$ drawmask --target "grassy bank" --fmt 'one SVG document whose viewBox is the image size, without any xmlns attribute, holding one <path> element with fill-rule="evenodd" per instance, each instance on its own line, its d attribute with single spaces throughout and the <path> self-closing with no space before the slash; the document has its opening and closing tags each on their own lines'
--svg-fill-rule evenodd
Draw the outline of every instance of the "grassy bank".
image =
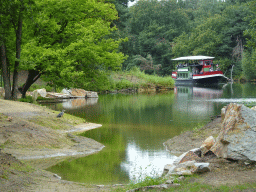
<svg viewBox="0 0 256 192">
<path fill-rule="evenodd" d="M 110 90 L 117 90 L 131 88 L 142 88 L 154 86 L 157 87 L 166 87 L 173 88 L 174 84 L 174 81 L 170 76 L 162 77 L 155 75 L 149 75 L 142 72 L 138 68 L 134 67 L 129 71 L 124 71 L 116 72 L 111 74 L 109 79 L 110 81 Z"/>
<path fill-rule="evenodd" d="M 157 75 L 150 75 L 146 74 L 138 68 L 135 67 L 128 71 L 120 71 L 112 72 L 109 74 L 104 74 L 103 77 L 99 77 L 98 79 L 95 79 L 95 83 L 90 83 L 90 87 L 89 88 L 85 87 L 81 87 L 84 89 L 90 91 L 95 91 L 99 92 L 120 90 L 125 89 L 135 89 L 152 87 L 156 87 L 173 88 L 174 86 L 174 81 L 171 77 L 171 76 L 162 77 Z M 64 87 L 60 87 L 47 85 L 47 83 L 42 80 L 36 82 L 27 90 L 31 92 L 37 89 L 40 89 L 45 88 L 48 92 L 52 91 L 56 92 L 60 92 Z M 30 102 L 32 103 L 32 99 Z M 24 78 L 21 79 L 25 79 L 25 76 Z M 27 100 L 24 101 L 27 102 Z M 22 85 L 21 83 L 20 86 Z"/>
</svg>

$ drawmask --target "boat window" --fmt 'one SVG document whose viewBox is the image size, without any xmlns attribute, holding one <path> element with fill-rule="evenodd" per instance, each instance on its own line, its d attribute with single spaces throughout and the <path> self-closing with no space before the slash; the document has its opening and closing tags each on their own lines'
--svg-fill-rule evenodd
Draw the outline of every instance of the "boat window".
<svg viewBox="0 0 256 192">
<path fill-rule="evenodd" d="M 211 65 L 212 62 L 211 61 L 207 61 L 206 60 L 205 65 Z"/>
</svg>

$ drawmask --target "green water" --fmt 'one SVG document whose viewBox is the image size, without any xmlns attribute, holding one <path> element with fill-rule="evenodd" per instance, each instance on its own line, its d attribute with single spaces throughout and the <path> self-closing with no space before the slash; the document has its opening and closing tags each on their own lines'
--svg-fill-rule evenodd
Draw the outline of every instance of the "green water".
<svg viewBox="0 0 256 192">
<path fill-rule="evenodd" d="M 100 95 L 98 99 L 90 99 L 70 100 L 63 103 L 49 105 L 52 109 L 59 110 L 65 108 L 67 113 L 82 117 L 90 122 L 99 123 L 104 125 L 100 128 L 88 131 L 80 135 L 91 138 L 105 145 L 104 149 L 96 154 L 72 160 L 66 160 L 59 164 L 47 169 L 59 175 L 66 180 L 95 184 L 127 183 L 131 180 L 137 181 L 147 175 L 160 175 L 165 164 L 170 163 L 176 158 L 164 149 L 163 143 L 181 132 L 192 129 L 196 126 L 205 124 L 209 121 L 211 117 L 219 114 L 222 107 L 236 98 L 244 98 L 238 101 L 246 102 L 245 98 L 256 98 L 256 86 L 252 84 L 230 84 L 223 87 L 213 88 L 185 87 L 177 87 L 172 92 L 153 94 L 146 94 L 124 95 L 120 94 L 110 95 Z"/>
</svg>

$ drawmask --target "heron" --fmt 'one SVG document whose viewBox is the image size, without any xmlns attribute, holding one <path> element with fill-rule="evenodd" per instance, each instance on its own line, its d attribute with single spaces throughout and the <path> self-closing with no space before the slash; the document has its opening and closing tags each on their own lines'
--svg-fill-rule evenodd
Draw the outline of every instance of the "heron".
<svg viewBox="0 0 256 192">
<path fill-rule="evenodd" d="M 62 110 L 62 112 L 60 112 L 57 116 L 58 118 L 63 116 L 65 111 L 66 110 Z"/>
</svg>

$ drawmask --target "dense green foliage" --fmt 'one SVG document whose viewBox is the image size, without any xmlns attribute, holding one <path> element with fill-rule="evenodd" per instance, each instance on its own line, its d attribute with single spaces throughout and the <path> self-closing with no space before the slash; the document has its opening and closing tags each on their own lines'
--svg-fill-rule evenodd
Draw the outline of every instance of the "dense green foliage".
<svg viewBox="0 0 256 192">
<path fill-rule="evenodd" d="M 246 76 L 249 80 L 256 77 L 246 74 L 249 69 L 254 75 L 255 63 L 255 47 L 256 43 L 255 26 L 255 11 L 255 1 L 245 0 L 247 1 L 225 1 L 209 0 L 203 1 L 199 0 L 187 1 L 182 1 L 166 0 L 162 1 L 150 0 L 141 0 L 133 6 L 129 8 L 130 17 L 127 23 L 127 29 L 129 40 L 126 44 L 126 48 L 125 53 L 130 56 L 123 66 L 126 70 L 135 65 L 149 73 L 155 72 L 156 66 L 162 65 L 157 72 L 158 74 L 169 75 L 176 65 L 170 60 L 175 57 L 190 55 L 207 55 L 214 56 L 219 63 L 222 70 L 228 75 L 232 65 L 235 65 L 233 75 L 238 77 L 242 75 Z M 137 62 L 141 58 L 145 62 Z M 147 59 L 151 56 L 151 60 Z"/>
<path fill-rule="evenodd" d="M 103 86 L 107 71 L 120 69 L 125 57 L 118 49 L 119 45 L 123 40 L 122 38 L 115 39 L 111 37 L 112 33 L 118 29 L 112 23 L 118 19 L 117 12 L 114 4 L 108 2 L 91 0 L 87 1 L 81 0 L 72 1 L 66 0 L 36 0 L 30 1 L 26 0 L 14 1 L 1 0 L 1 9 L 0 16 L 1 20 L 0 22 L 1 30 L 0 43 L 2 52 L 6 51 L 5 57 L 1 57 L 2 65 L 8 68 L 4 73 L 5 76 L 4 83 L 10 87 L 8 71 L 17 71 L 21 69 L 28 70 L 30 76 L 21 89 L 23 95 L 39 76 L 41 78 L 55 86 L 88 88 L 97 87 Z M 14 57 L 15 49 L 15 40 L 19 42 L 19 48 L 16 44 L 16 57 Z M 22 54 L 17 56 L 17 50 Z M 23 35 L 17 36 L 18 32 Z M 22 15 L 22 23 L 20 20 Z M 19 24 L 22 27 L 18 28 Z M 15 32 L 17 37 L 15 38 Z"/>
<path fill-rule="evenodd" d="M 109 77 L 109 71 L 124 70 L 131 70 L 135 65 L 147 74 L 162 75 L 170 75 L 176 64 L 172 62 L 172 58 L 187 55 L 207 55 L 214 56 L 222 69 L 228 75 L 232 66 L 236 66 L 232 75 L 240 78 L 244 76 L 249 80 L 256 78 L 255 64 L 256 60 L 256 35 L 255 31 L 256 21 L 256 0 L 235 1 L 199 0 L 182 1 L 170 0 L 140 0 L 135 5 L 128 7 L 128 0 L 99 1 L 91 0 L 77 0 L 73 1 L 65 0 L 20 0 L 14 1 L 0 0 L 0 49 L 1 55 L 0 60 L 2 65 L 1 69 L 4 78 L 6 94 L 15 99 L 15 90 L 17 90 L 17 74 L 20 69 L 29 70 L 29 77 L 20 89 L 23 95 L 40 76 L 52 86 L 71 87 L 77 87 L 92 90 L 107 90 L 111 84 Z M 14 72 L 14 79 L 10 80 L 10 72 Z M 126 86 L 130 86 L 130 82 L 123 82 Z"/>
</svg>

